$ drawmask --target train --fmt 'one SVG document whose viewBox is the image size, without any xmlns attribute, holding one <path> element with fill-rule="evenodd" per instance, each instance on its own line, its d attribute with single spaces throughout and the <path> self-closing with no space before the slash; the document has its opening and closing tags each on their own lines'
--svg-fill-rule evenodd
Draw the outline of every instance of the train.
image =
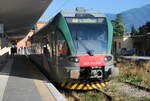
<svg viewBox="0 0 150 101">
<path fill-rule="evenodd" d="M 45 71 L 49 78 L 55 82 L 59 83 L 66 82 L 77 82 L 81 81 L 83 82 L 90 81 L 94 82 L 95 81 L 103 81 L 108 79 L 114 75 L 116 69 L 114 66 L 113 60 L 113 56 L 111 53 L 112 46 L 113 28 L 111 22 L 107 19 L 105 15 L 97 11 L 93 10 L 87 10 L 83 8 L 77 8 L 74 10 L 66 10 L 62 11 L 55 16 L 47 25 L 40 30 L 35 33 L 30 39 L 31 43 L 31 48 L 30 59 L 37 64 Z M 62 83 L 63 87 L 66 84 Z"/>
</svg>

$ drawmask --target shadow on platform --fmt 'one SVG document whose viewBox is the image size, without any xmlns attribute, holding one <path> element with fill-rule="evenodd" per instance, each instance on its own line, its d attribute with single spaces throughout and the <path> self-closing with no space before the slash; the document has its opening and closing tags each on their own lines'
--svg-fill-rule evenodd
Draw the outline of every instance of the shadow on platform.
<svg viewBox="0 0 150 101">
<path fill-rule="evenodd" d="M 43 74 L 41 73 L 39 73 L 38 68 L 35 67 L 37 66 L 35 66 L 28 60 L 26 56 L 22 55 L 17 55 L 13 56 L 7 55 L 6 59 L 3 61 L 3 65 L 0 66 L 0 74 L 5 75 L 9 75 L 11 78 L 11 76 L 21 78 L 34 79 L 39 80 L 43 80 Z M 5 65 L 8 63 L 10 63 L 8 62 L 12 60 L 13 61 L 10 66 L 11 66 L 11 70 L 10 72 L 4 71 L 2 70 L 5 68 L 9 68 Z M 1 56 L 0 59 L 5 57 Z M 0 62 L 2 62 L 1 60 Z M 36 77 L 35 75 L 36 73 Z"/>
</svg>

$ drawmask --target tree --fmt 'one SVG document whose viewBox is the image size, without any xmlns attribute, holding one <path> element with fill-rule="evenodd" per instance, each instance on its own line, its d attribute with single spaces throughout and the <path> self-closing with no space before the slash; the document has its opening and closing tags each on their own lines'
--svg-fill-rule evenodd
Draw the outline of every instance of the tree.
<svg viewBox="0 0 150 101">
<path fill-rule="evenodd" d="M 123 22 L 123 18 L 122 14 L 117 14 L 116 19 L 114 20 L 112 20 L 113 27 L 114 29 L 113 35 L 116 36 L 123 36 L 125 31 L 124 26 L 122 23 Z"/>
<path fill-rule="evenodd" d="M 150 22 L 147 22 L 147 23 L 139 28 L 139 35 L 143 34 L 142 35 L 149 33 L 147 32 L 150 32 Z"/>
<path fill-rule="evenodd" d="M 133 36 L 137 35 L 138 33 L 138 32 L 134 26 L 131 27 L 131 31 L 130 35 Z"/>
</svg>

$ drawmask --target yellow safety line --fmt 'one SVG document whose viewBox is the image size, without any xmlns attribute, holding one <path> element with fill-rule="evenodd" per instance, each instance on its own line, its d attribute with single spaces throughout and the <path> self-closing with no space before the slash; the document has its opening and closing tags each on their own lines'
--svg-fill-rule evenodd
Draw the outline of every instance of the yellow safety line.
<svg viewBox="0 0 150 101">
<path fill-rule="evenodd" d="M 108 82 L 106 80 L 105 84 L 108 85 Z"/>
<path fill-rule="evenodd" d="M 100 84 L 98 83 L 100 82 L 96 82 L 96 85 L 100 88 L 102 88 Z"/>
<path fill-rule="evenodd" d="M 83 83 L 79 85 L 77 89 L 78 90 L 82 89 L 84 85 Z"/>
<path fill-rule="evenodd" d="M 72 82 L 69 82 L 66 86 L 66 88 L 70 88 L 72 84 Z"/>
<path fill-rule="evenodd" d="M 100 82 L 96 81 L 96 82 L 85 83 L 73 82 L 68 82 L 70 83 L 65 82 L 59 83 L 61 84 L 61 88 L 62 87 L 74 90 L 87 90 L 98 89 L 106 86 L 108 84 L 107 80 L 106 82 Z"/>
<path fill-rule="evenodd" d="M 79 83 L 77 83 L 73 84 L 74 85 L 70 88 L 72 89 L 75 89 Z"/>
<path fill-rule="evenodd" d="M 62 82 L 61 85 L 61 87 L 64 87 L 66 83 L 67 82 Z"/>
<path fill-rule="evenodd" d="M 91 82 L 91 86 L 95 89 L 97 89 L 97 88 L 93 82 Z"/>
<path fill-rule="evenodd" d="M 105 85 L 102 81 L 101 85 L 104 87 L 105 87 Z"/>
<path fill-rule="evenodd" d="M 93 88 L 87 83 L 86 87 L 90 90 Z"/>
<path fill-rule="evenodd" d="M 83 89 L 84 90 L 85 90 L 89 89 L 85 86 Z"/>
</svg>

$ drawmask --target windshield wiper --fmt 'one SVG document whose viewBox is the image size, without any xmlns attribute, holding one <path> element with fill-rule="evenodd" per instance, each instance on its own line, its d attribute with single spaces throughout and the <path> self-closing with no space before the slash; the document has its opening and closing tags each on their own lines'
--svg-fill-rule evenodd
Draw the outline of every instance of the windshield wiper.
<svg viewBox="0 0 150 101">
<path fill-rule="evenodd" d="M 94 56 L 94 50 L 88 50 L 87 52 L 90 56 Z"/>
<path fill-rule="evenodd" d="M 86 45 L 78 38 L 77 33 L 76 34 L 77 47 L 79 47 L 78 44 L 79 41 L 80 43 L 85 49 L 87 53 L 91 56 L 95 55 L 94 54 L 94 50 L 92 50 L 88 49 Z"/>
</svg>

